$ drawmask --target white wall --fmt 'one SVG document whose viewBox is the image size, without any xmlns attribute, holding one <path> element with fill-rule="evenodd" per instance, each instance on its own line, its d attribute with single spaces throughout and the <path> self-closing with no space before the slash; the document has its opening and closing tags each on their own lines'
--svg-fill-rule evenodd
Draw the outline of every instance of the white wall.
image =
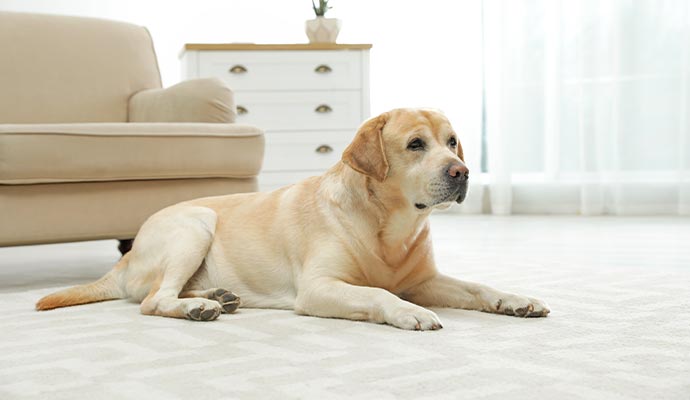
<svg viewBox="0 0 690 400">
<path fill-rule="evenodd" d="M 474 0 L 375 0 L 333 0 L 329 16 L 344 20 L 339 43 L 373 43 L 371 65 L 372 115 L 392 108 L 406 106 L 438 107 L 446 112 L 461 136 L 467 155 L 478 154 L 481 102 L 481 2 Z M 0 0 L 0 10 L 51 13 L 98 17 L 127 21 L 148 27 L 154 39 L 164 85 L 174 84 L 180 80 L 178 54 L 184 44 L 190 42 L 216 42 L 298 43 L 307 41 L 303 21 L 313 17 L 310 0 L 96 0 Z"/>
</svg>

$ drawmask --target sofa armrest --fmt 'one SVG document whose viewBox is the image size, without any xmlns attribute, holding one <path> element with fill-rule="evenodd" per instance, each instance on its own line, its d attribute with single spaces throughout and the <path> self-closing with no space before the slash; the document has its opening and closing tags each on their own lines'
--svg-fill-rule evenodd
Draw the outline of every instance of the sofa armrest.
<svg viewBox="0 0 690 400">
<path fill-rule="evenodd" d="M 137 92 L 130 98 L 128 108 L 128 122 L 198 122 L 231 123 L 235 121 L 236 111 L 233 94 L 230 88 L 217 78 L 208 78 L 185 81 L 165 89 L 150 89 Z"/>
</svg>

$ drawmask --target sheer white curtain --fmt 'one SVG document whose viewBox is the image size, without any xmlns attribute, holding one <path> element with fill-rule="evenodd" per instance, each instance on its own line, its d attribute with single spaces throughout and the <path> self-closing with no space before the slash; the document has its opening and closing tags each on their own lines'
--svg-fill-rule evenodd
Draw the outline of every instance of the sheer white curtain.
<svg viewBox="0 0 690 400">
<path fill-rule="evenodd" d="M 683 0 L 576 1 L 568 0 L 522 1 L 485 0 L 483 4 L 486 131 L 490 204 L 493 213 L 564 213 L 629 215 L 634 214 L 690 214 L 690 121 L 688 117 L 690 88 L 690 2 Z"/>
</svg>

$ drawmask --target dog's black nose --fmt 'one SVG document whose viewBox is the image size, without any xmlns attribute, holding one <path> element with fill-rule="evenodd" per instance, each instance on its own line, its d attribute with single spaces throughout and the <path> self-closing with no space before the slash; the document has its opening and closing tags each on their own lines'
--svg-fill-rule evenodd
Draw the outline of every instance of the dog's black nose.
<svg viewBox="0 0 690 400">
<path fill-rule="evenodd" d="M 463 164 L 451 164 L 447 170 L 447 173 L 452 180 L 467 181 L 469 177 L 469 171 L 467 167 Z"/>
</svg>

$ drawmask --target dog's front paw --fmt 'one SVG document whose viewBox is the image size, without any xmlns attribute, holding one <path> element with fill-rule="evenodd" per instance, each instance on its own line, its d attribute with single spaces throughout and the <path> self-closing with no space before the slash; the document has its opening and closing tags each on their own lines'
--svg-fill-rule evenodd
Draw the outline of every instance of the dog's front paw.
<svg viewBox="0 0 690 400">
<path fill-rule="evenodd" d="M 437 330 L 442 328 L 442 325 L 437 315 L 433 312 L 422 307 L 411 304 L 409 305 L 397 307 L 385 313 L 385 321 L 389 324 L 402 329 L 411 330 Z"/>
<path fill-rule="evenodd" d="M 507 294 L 500 297 L 494 304 L 495 309 L 493 311 L 496 313 L 520 317 L 546 317 L 550 312 L 548 305 L 544 302 L 540 300 L 532 298 L 517 295 Z"/>
</svg>

